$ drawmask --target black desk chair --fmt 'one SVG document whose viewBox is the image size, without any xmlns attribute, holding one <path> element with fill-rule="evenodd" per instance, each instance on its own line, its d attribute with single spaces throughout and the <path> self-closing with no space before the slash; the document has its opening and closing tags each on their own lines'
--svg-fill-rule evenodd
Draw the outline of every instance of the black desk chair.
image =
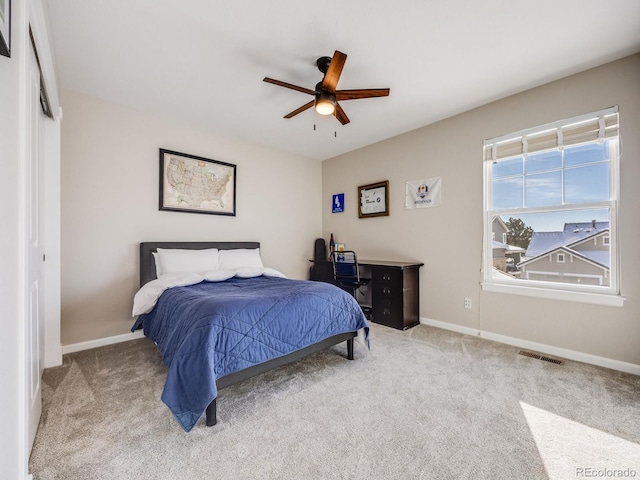
<svg viewBox="0 0 640 480">
<path fill-rule="evenodd" d="M 331 253 L 331 258 L 333 266 L 334 280 L 336 285 L 348 292 L 355 298 L 357 290 L 370 282 L 370 278 L 361 278 L 357 258 L 356 252 L 348 250 L 349 251 L 335 251 Z"/>
</svg>

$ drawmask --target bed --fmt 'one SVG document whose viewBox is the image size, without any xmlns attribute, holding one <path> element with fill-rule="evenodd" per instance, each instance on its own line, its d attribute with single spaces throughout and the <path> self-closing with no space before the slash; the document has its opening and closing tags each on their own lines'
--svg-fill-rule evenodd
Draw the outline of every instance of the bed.
<svg viewBox="0 0 640 480">
<path fill-rule="evenodd" d="M 140 289 L 134 300 L 134 312 L 141 311 L 131 330 L 142 328 L 145 335 L 156 343 L 168 370 L 162 398 L 185 431 L 190 431 L 205 412 L 207 427 L 217 424 L 217 391 L 345 341 L 347 359 L 354 360 L 354 339 L 359 335 L 368 347 L 369 326 L 358 304 L 348 293 L 328 283 L 286 279 L 277 271 L 261 266 L 258 242 L 142 242 L 140 246 Z M 193 266 L 184 268 L 211 271 L 194 273 L 173 273 L 166 267 L 177 258 L 188 258 L 191 254 Z M 153 305 L 139 306 L 149 291 L 155 291 Z M 160 254 L 165 255 L 163 268 L 157 259 Z M 165 270 L 158 276 L 156 266 Z M 168 257 L 180 253 L 182 257 Z"/>
</svg>

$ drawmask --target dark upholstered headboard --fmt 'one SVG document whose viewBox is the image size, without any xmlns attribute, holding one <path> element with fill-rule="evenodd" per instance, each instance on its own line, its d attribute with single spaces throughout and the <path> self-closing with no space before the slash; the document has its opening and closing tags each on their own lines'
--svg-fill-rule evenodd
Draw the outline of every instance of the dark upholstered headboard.
<svg viewBox="0 0 640 480">
<path fill-rule="evenodd" d="M 238 249 L 253 249 L 261 247 L 259 242 L 142 242 L 140 245 L 140 287 L 157 278 L 154 258 L 152 254 L 157 248 L 174 249 L 184 249 L 199 250 L 213 248 L 217 248 L 221 250 Z"/>
</svg>

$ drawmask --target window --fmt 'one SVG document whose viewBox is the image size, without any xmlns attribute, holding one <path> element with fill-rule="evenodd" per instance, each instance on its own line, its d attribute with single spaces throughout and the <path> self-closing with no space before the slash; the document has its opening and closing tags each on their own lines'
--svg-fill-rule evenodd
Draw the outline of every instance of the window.
<svg viewBox="0 0 640 480">
<path fill-rule="evenodd" d="M 483 289 L 614 305 L 620 305 L 618 273 L 617 224 L 619 163 L 618 108 L 614 107 L 608 109 L 484 141 L 484 212 Z M 507 248 L 498 248 L 490 239 L 497 223 L 508 229 L 504 235 Z"/>
</svg>

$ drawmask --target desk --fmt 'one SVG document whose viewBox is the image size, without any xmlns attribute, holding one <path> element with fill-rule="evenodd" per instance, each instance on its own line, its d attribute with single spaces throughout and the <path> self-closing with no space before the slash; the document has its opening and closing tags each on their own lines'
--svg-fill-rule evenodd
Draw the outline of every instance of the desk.
<svg viewBox="0 0 640 480">
<path fill-rule="evenodd" d="M 419 268 L 425 264 L 417 262 L 405 262 L 370 260 L 358 260 L 361 277 L 372 278 L 363 299 L 358 299 L 361 304 L 372 306 L 368 317 L 370 321 L 398 329 L 404 330 L 419 324 Z M 333 283 L 333 270 L 330 262 L 316 262 L 314 266 L 315 275 L 312 270 L 311 279 Z"/>
</svg>

